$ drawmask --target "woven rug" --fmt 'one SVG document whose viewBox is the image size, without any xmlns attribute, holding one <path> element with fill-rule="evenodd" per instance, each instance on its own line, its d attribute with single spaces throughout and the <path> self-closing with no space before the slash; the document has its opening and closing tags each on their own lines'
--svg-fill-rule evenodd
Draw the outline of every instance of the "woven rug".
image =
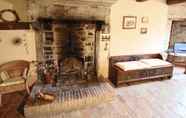
<svg viewBox="0 0 186 118">
<path fill-rule="evenodd" d="M 107 83 L 98 83 L 98 84 L 90 86 L 83 88 L 74 89 L 67 91 L 60 91 L 60 90 L 57 92 L 58 96 L 54 102 L 47 104 L 43 105 L 25 106 L 25 110 L 24 108 L 26 118 L 45 118 L 50 116 L 50 118 L 55 118 L 55 115 L 60 114 L 58 113 L 64 112 L 81 109 L 84 108 L 93 106 L 101 103 L 110 101 L 114 98 L 115 94 L 114 89 Z"/>
</svg>

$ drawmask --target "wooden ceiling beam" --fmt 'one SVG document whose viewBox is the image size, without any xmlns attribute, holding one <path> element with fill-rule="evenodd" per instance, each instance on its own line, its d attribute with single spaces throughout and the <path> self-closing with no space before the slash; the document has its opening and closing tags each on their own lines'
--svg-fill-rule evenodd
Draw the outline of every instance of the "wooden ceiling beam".
<svg viewBox="0 0 186 118">
<path fill-rule="evenodd" d="M 185 2 L 186 2 L 186 0 L 167 0 L 167 4 L 169 5 L 174 4 Z"/>
</svg>

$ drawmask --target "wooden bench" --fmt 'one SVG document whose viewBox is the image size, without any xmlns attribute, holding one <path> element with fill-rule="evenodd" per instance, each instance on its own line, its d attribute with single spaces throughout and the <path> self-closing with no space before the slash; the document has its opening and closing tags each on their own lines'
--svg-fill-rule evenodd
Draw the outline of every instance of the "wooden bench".
<svg viewBox="0 0 186 118">
<path fill-rule="evenodd" d="M 143 55 L 128 55 L 114 56 L 110 57 L 109 62 L 109 80 L 116 86 L 118 86 L 122 84 L 128 84 L 133 82 L 137 82 L 147 80 L 157 79 L 162 78 L 169 78 L 171 77 L 173 72 L 173 68 L 172 64 L 165 66 L 161 66 L 139 69 L 128 70 L 124 70 L 117 66 L 116 65 L 117 62 L 122 62 L 137 61 L 143 59 L 161 59 L 162 61 L 162 56 L 159 54 L 145 54 Z"/>
</svg>

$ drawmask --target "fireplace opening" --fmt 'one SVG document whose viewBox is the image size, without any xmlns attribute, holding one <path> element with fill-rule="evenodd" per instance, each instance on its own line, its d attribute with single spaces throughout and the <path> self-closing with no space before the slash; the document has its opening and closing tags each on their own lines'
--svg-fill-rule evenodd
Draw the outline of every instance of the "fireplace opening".
<svg viewBox="0 0 186 118">
<path fill-rule="evenodd" d="M 57 64 L 57 75 L 58 75 L 57 79 L 57 83 L 63 83 L 67 82 L 72 81 L 71 83 L 74 84 L 77 80 L 78 82 L 82 81 L 86 82 L 90 80 L 96 80 L 97 78 L 96 61 L 97 63 L 96 56 L 98 51 L 97 44 L 99 37 L 98 38 L 96 37 L 101 31 L 102 26 L 105 22 L 97 21 L 89 21 L 79 20 L 81 21 L 73 20 L 50 20 L 44 21 L 44 23 L 41 19 L 40 22 L 42 27 L 42 31 L 44 35 L 43 38 L 44 38 L 41 47 L 43 44 L 43 49 L 42 53 L 43 53 L 41 56 L 44 61 L 44 65 L 49 65 L 54 64 L 55 68 Z M 49 40 L 47 39 L 50 38 L 52 42 L 48 43 L 45 46 L 45 42 Z M 46 57 L 50 57 L 51 58 L 46 58 Z M 47 24 L 47 28 L 45 28 L 46 26 Z M 47 47 L 47 51 L 45 48 Z M 48 48 L 49 46 L 50 48 L 49 50 Z M 49 62 L 50 60 L 50 63 L 46 63 Z M 37 48 L 40 49 L 42 48 Z"/>
<path fill-rule="evenodd" d="M 65 39 L 62 43 L 61 41 L 63 48 L 64 46 L 62 53 L 63 58 L 70 57 L 74 57 L 81 61 L 82 61 L 83 53 L 83 43 L 80 39 L 79 41 L 79 38 L 75 32 L 73 32 L 73 29 L 70 29 L 69 33 L 68 31 L 68 35 L 67 39 Z"/>
<path fill-rule="evenodd" d="M 60 74 L 59 81 L 63 80 L 63 82 L 65 81 L 78 80 L 76 81 L 96 79 L 96 34 L 97 28 L 96 23 L 82 22 L 74 22 L 72 23 L 58 23 L 54 24 L 54 33 L 55 37 L 54 42 L 56 41 L 61 44 L 59 45 L 57 49 L 59 53 L 58 54 L 60 58 L 58 59 L 59 63 L 59 68 Z"/>
<path fill-rule="evenodd" d="M 62 59 L 60 61 L 60 77 L 63 79 L 74 79 L 79 78 L 77 79 L 82 79 L 84 78 L 83 63 L 84 65 L 83 54 L 83 43 L 79 38 L 75 32 L 73 32 L 73 29 L 69 29 L 68 32 L 68 38 L 61 42 L 62 44 L 63 49 L 62 54 Z"/>
</svg>

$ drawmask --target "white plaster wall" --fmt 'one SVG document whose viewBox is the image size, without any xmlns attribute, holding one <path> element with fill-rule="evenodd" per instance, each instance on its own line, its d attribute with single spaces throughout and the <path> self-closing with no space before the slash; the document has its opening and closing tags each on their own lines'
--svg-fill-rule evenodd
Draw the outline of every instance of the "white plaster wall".
<svg viewBox="0 0 186 118">
<path fill-rule="evenodd" d="M 7 9 L 12 9 L 13 7 L 13 5 L 8 2 L 4 0 L 0 0 L 0 10 Z M 1 23 L 1 19 L 0 21 Z"/>
<path fill-rule="evenodd" d="M 28 19 L 28 13 L 27 4 L 27 0 L 0 0 L 0 10 L 7 9 L 12 9 L 16 11 L 21 21 L 27 21 Z"/>
<path fill-rule="evenodd" d="M 167 49 L 168 48 L 170 27 L 168 27 L 168 7 L 166 3 L 166 0 L 149 0 L 145 2 L 136 2 L 136 0 L 118 0 L 116 4 L 114 4 L 111 8 L 111 15 L 110 19 L 111 31 L 110 52 L 110 56 L 121 55 L 135 54 L 156 53 L 161 53 Z M 108 77 L 108 56 L 106 56 L 104 51 L 101 51 L 102 55 L 100 55 L 99 60 L 99 75 L 104 77 Z M 122 29 L 122 26 L 123 16 L 137 16 L 137 25 L 136 29 L 130 29 L 128 30 Z M 148 29 L 148 33 L 146 34 L 140 34 L 140 28 L 143 27 L 147 27 Z M 141 23 L 141 19 L 144 15 L 145 16 L 149 18 L 149 23 Z"/>
<path fill-rule="evenodd" d="M 13 60 L 16 60 L 21 59 L 30 61 L 35 60 L 36 60 L 36 56 L 35 39 L 35 35 L 34 31 L 30 30 L 0 30 L 0 64 Z M 15 9 L 19 7 L 19 9 L 26 13 L 25 9 L 21 9 L 24 7 L 20 7 L 25 5 L 25 2 L 21 3 L 23 4 L 19 6 L 18 3 L 14 4 L 12 3 L 15 2 L 20 2 L 25 0 L 18 1 L 8 0 L 0 0 L 0 10 L 7 9 Z M 12 39 L 17 37 L 21 37 L 24 41 L 25 40 L 20 46 L 16 46 L 12 44 Z M 19 17 L 20 15 L 21 20 L 24 20 L 24 16 L 25 17 L 23 13 L 18 12 Z M 26 50 L 26 46 L 23 44 L 27 44 L 27 48 Z M 29 51 L 26 51 L 27 50 Z"/>
<path fill-rule="evenodd" d="M 5 9 L 12 9 L 13 7 L 13 5 L 9 2 L 6 0 L 0 0 L 0 10 Z"/>
<path fill-rule="evenodd" d="M 19 59 L 31 61 L 33 60 L 36 60 L 36 54 L 35 39 L 35 35 L 34 31 L 30 30 L 0 30 L 0 41 L 1 39 L 0 46 L 0 64 L 10 61 L 15 60 L 21 60 Z M 12 39 L 17 38 L 15 37 L 19 37 L 23 39 L 24 40 L 22 44 L 18 46 L 12 44 Z M 26 44 L 27 46 L 24 45 Z"/>
<path fill-rule="evenodd" d="M 111 33 L 110 54 L 113 55 L 121 55 L 134 54 L 153 53 L 157 53 L 162 52 L 167 49 L 169 40 L 168 37 L 168 31 L 167 27 L 168 21 L 168 7 L 166 4 L 166 0 L 151 0 L 144 2 L 136 2 L 136 0 L 119 0 L 116 4 L 112 6 L 111 11 Z M 136 29 L 122 29 L 122 24 L 123 16 L 137 16 L 137 25 Z M 143 27 L 147 27 L 148 29 L 148 33 L 146 34 L 140 34 L 140 28 Z M 149 23 L 141 23 L 141 18 L 146 15 L 149 19 Z"/>
</svg>

